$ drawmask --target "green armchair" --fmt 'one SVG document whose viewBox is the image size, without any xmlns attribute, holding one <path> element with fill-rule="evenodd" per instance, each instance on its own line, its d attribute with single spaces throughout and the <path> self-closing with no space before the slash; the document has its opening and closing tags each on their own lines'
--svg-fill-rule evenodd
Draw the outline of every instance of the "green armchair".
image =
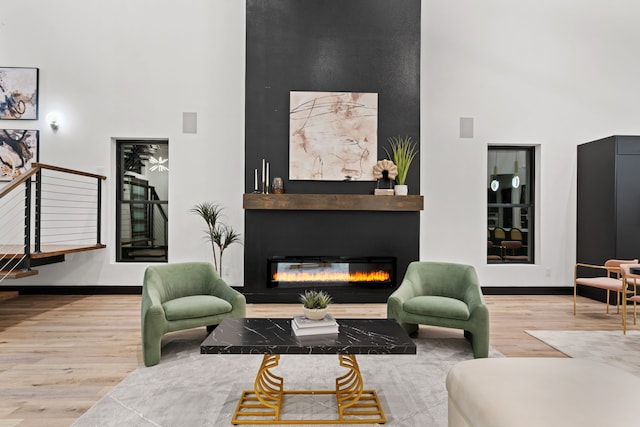
<svg viewBox="0 0 640 427">
<path fill-rule="evenodd" d="M 402 283 L 389 297 L 387 303 L 387 317 L 395 320 L 410 334 L 417 333 L 419 324 L 462 329 L 466 338 L 470 340 L 475 358 L 488 357 L 489 343 L 489 314 L 474 267 L 469 265 L 438 262 L 412 262 L 408 267 Z"/>
<path fill-rule="evenodd" d="M 159 363 L 161 356 L 161 340 L 163 335 L 170 332 L 204 326 L 208 328 L 219 323 L 226 317 L 246 317 L 246 299 L 241 293 L 228 286 L 219 276 L 210 263 L 192 262 L 148 267 L 145 272 L 143 285 L 141 311 L 142 350 L 145 366 L 152 366 Z"/>
</svg>

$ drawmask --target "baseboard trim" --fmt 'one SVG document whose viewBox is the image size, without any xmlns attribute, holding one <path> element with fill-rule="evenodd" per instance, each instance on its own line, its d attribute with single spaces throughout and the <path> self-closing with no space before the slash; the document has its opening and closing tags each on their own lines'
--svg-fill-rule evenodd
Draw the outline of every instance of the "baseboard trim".
<svg viewBox="0 0 640 427">
<path fill-rule="evenodd" d="M 573 293 L 573 287 L 500 287 L 496 287 L 488 286 L 486 287 L 482 287 L 483 294 L 486 295 L 569 295 Z"/>
<path fill-rule="evenodd" d="M 44 295 L 48 294 L 55 295 L 78 295 L 137 294 L 141 294 L 142 286 L 21 286 L 1 285 L 0 291 L 16 291 L 23 295 L 36 295 L 40 294 Z M 488 286 L 482 288 L 484 295 L 570 295 L 573 291 L 573 287 L 496 287 Z M 243 294 L 244 287 L 231 287 Z M 256 297 L 256 303 L 261 303 L 260 299 Z"/>
<path fill-rule="evenodd" d="M 119 295 L 142 294 L 142 286 L 0 286 L 0 291 L 16 291 L 21 295 L 113 295 Z"/>
</svg>

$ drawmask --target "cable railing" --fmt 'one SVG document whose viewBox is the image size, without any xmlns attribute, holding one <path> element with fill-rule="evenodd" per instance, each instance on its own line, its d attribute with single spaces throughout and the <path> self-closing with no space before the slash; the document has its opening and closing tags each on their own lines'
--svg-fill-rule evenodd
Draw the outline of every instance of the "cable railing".
<svg viewBox="0 0 640 427">
<path fill-rule="evenodd" d="M 1 223 L 0 232 L 0 254 L 5 254 L 0 261 L 0 271 L 8 271 L 23 263 L 27 255 L 25 252 L 25 224 L 24 220 L 25 198 L 25 188 L 21 185 L 0 200 L 0 219 Z M 4 277 L 4 275 L 0 275 L 0 282 Z"/>
<path fill-rule="evenodd" d="M 121 201 L 119 216 L 119 227 L 117 244 L 119 249 L 117 256 L 119 261 L 124 262 L 155 261 L 166 261 L 167 257 L 168 227 L 168 217 L 165 208 L 167 201 L 159 198 L 154 186 L 131 177 L 124 177 L 125 188 L 124 192 L 128 197 Z M 132 200 L 131 195 L 136 195 Z"/>
<path fill-rule="evenodd" d="M 153 220 L 152 228 L 155 239 L 158 245 L 166 247 L 168 239 L 168 217 L 164 207 L 162 204 L 156 204 L 151 208 L 153 209 L 151 217 Z M 161 201 L 155 189 L 153 186 L 150 190 L 151 201 Z"/>
<path fill-rule="evenodd" d="M 28 271 L 34 265 L 41 265 L 47 262 L 35 260 L 68 253 L 104 247 L 101 242 L 102 181 L 107 178 L 100 175 L 38 163 L 34 163 L 31 170 L 12 181 L 0 190 L 0 283 L 8 276 L 15 276 L 15 272 Z"/>
</svg>

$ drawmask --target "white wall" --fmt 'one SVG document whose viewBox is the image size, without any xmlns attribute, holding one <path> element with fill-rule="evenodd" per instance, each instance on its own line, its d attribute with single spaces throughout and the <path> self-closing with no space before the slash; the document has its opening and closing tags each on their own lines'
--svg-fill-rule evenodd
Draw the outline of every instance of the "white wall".
<svg viewBox="0 0 640 427">
<path fill-rule="evenodd" d="M 459 261 L 474 264 L 483 284 L 497 286 L 566 286 L 571 284 L 575 260 L 576 186 L 576 145 L 613 134 L 640 134 L 640 82 L 639 27 L 640 3 L 629 0 L 606 2 L 595 0 L 482 0 L 431 1 L 423 2 L 422 63 L 422 188 L 426 206 L 422 223 L 421 258 Z M 531 144 L 539 146 L 537 239 L 536 265 L 485 265 L 487 144 Z M 459 139 L 459 117 L 474 117 L 474 139 Z"/>
<path fill-rule="evenodd" d="M 47 163 L 108 175 L 103 238 L 109 249 L 69 255 L 65 263 L 39 267 L 40 275 L 10 283 L 18 285 L 140 285 L 146 264 L 115 264 L 115 251 L 115 151 L 112 138 L 167 138 L 169 142 L 170 181 L 169 186 L 169 261 L 212 260 L 210 246 L 202 239 L 204 222 L 189 211 L 195 204 L 207 200 L 219 202 L 225 206 L 226 220 L 238 230 L 243 230 L 244 64 L 244 2 L 235 0 L 151 0 L 92 2 L 62 0 L 55 2 L 27 0 L 16 2 L 3 2 L 0 17 L 0 61 L 3 66 L 26 66 L 40 68 L 40 119 L 36 122 L 2 122 L 3 127 L 24 127 L 40 129 L 40 161 Z M 224 254 L 231 284 L 242 285 L 243 246 L 237 245 Z M 182 134 L 182 112 L 198 112 L 198 134 Z M 47 112 L 56 109 L 64 115 L 64 122 L 57 133 L 53 133 L 44 120 Z"/>
<path fill-rule="evenodd" d="M 575 257 L 575 145 L 612 134 L 640 134 L 640 56 L 638 52 L 640 4 L 632 0 L 605 2 L 598 0 L 430 0 L 422 2 L 422 192 L 425 196 L 425 210 L 422 215 L 421 259 L 457 261 L 475 265 L 485 286 L 569 286 Z M 226 206 L 227 219 L 238 231 L 243 229 L 244 69 L 244 2 L 240 0 L 115 0 L 104 2 L 22 0 L 3 3 L 0 18 L 0 61 L 2 66 L 40 67 L 40 119 L 36 122 L 1 122 L 3 126 L 41 129 L 40 161 L 108 175 L 103 237 L 108 250 L 69 255 L 66 263 L 39 267 L 40 275 L 11 283 L 25 285 L 140 285 L 145 264 L 115 264 L 114 259 L 115 234 L 114 223 L 115 154 L 112 138 L 169 138 L 170 262 L 211 259 L 210 249 L 202 239 L 202 225 L 189 209 L 203 200 L 217 201 Z M 537 242 L 537 263 L 533 266 L 486 266 L 486 152 L 488 144 L 534 144 L 539 146 Z M 225 256 L 229 282 L 242 286 L 243 248 L 236 244 Z M 182 112 L 198 112 L 198 134 L 182 134 Z M 459 117 L 474 117 L 474 139 L 459 139 Z M 47 111 L 60 110 L 65 122 L 56 134 L 44 122 Z"/>
</svg>

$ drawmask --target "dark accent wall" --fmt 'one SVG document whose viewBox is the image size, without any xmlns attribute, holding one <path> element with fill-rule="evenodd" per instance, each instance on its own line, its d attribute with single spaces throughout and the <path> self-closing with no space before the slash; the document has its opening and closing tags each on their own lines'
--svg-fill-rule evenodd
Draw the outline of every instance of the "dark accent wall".
<svg viewBox="0 0 640 427">
<path fill-rule="evenodd" d="M 372 194 L 375 182 L 288 181 L 289 147 L 289 91 L 378 92 L 378 158 L 382 160 L 389 136 L 408 135 L 420 142 L 420 0 L 247 0 L 246 23 L 245 191 L 253 191 L 254 169 L 260 169 L 263 158 L 270 162 L 270 175 L 283 177 L 286 192 L 317 194 Z M 291 294 L 266 289 L 266 257 L 271 256 L 314 255 L 333 256 L 397 256 L 399 278 L 403 275 L 407 264 L 419 256 L 419 212 L 348 212 L 326 211 L 302 212 L 266 211 L 245 211 L 245 292 L 250 300 L 291 302 Z M 410 194 L 420 194 L 420 158 L 416 157 L 407 177 Z M 348 292 L 335 299 L 359 301 L 368 291 L 360 290 L 357 297 Z M 388 289 L 372 295 L 371 300 L 386 301 Z"/>
<path fill-rule="evenodd" d="M 640 136 L 611 136 L 577 146 L 577 227 L 576 258 L 577 262 L 601 265 L 608 259 L 635 259 L 640 257 Z M 606 291 L 585 287 L 579 287 L 579 294 L 602 301 L 606 301 Z M 591 269 L 582 269 L 578 272 L 581 277 L 591 275 L 601 275 L 602 271 Z"/>
<path fill-rule="evenodd" d="M 289 211 L 245 211 L 245 292 L 250 302 L 295 302 L 300 289 L 272 288 L 267 289 L 267 258 L 274 256 L 382 256 L 397 257 L 398 279 L 402 278 L 410 261 L 417 260 L 419 252 L 419 214 L 415 212 L 399 212 Z M 389 294 L 396 287 L 368 287 L 364 285 L 333 288 L 329 291 L 337 302 L 385 302 Z"/>
</svg>

